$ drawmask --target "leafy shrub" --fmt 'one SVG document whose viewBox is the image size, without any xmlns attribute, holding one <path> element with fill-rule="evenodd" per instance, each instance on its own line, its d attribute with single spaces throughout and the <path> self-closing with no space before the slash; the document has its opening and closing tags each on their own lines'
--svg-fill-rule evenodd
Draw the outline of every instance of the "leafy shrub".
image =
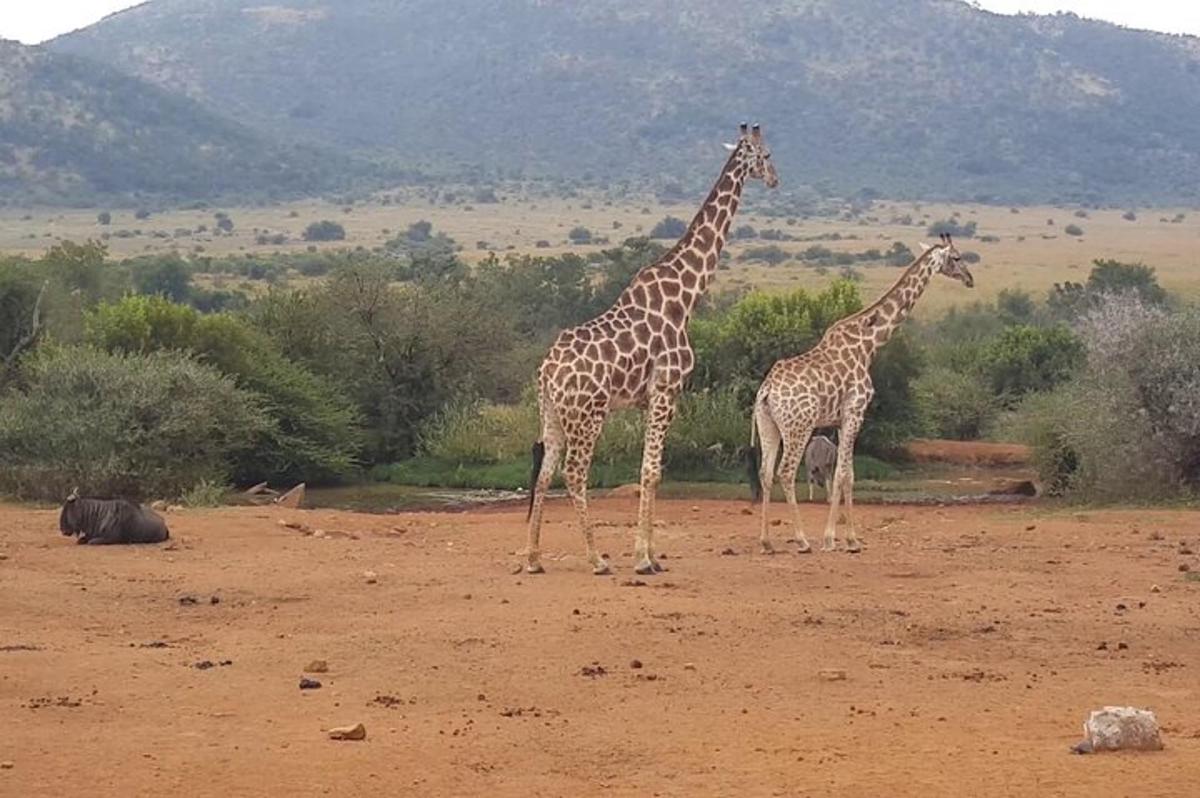
<svg viewBox="0 0 1200 798">
<path fill-rule="evenodd" d="M 687 229 L 687 224 L 684 220 L 671 216 L 666 216 L 655 225 L 651 230 L 649 234 L 649 238 L 654 239 L 677 239 L 683 236 Z"/>
<path fill-rule="evenodd" d="M 932 437 L 958 440 L 973 440 L 982 437 L 1000 409 L 996 397 L 976 374 L 939 366 L 930 368 L 914 380 L 913 393 L 924 432 Z"/>
<path fill-rule="evenodd" d="M 929 236 L 938 236 L 945 234 L 961 238 L 973 238 L 976 234 L 977 224 L 973 221 L 962 224 L 953 219 L 939 221 L 932 224 L 926 229 Z"/>
<path fill-rule="evenodd" d="M 739 259 L 743 261 L 759 261 L 764 262 L 771 266 L 775 266 L 790 259 L 791 255 L 785 250 L 773 244 L 768 246 L 751 247 L 747 248 L 741 255 Z"/>
<path fill-rule="evenodd" d="M 733 230 L 732 239 L 737 240 L 746 240 L 756 238 L 758 234 L 755 228 L 750 225 L 740 225 Z"/>
<path fill-rule="evenodd" d="M 346 234 L 344 226 L 339 223 L 329 220 L 323 220 L 309 223 L 302 236 L 305 241 L 314 242 L 337 241 L 345 240 Z"/>
<path fill-rule="evenodd" d="M 1068 224 L 1064 229 L 1064 233 L 1073 236 L 1081 236 L 1084 234 L 1084 230 L 1079 226 L 1075 224 Z"/>
<path fill-rule="evenodd" d="M 1039 469 L 1049 486 L 1080 498 L 1099 501 L 1156 499 L 1192 495 L 1200 485 L 1200 311 L 1193 309 L 1170 315 L 1126 295 L 1112 298 L 1095 308 L 1082 322 L 1088 347 L 1087 366 L 1070 382 L 1049 394 L 1029 398 L 1018 409 L 1016 422 L 1025 439 L 1035 447 Z"/>
<path fill-rule="evenodd" d="M 592 233 L 585 227 L 581 226 L 577 226 L 569 230 L 568 237 L 571 242 L 577 244 L 588 244 L 592 239 Z"/>
<path fill-rule="evenodd" d="M 357 414 L 345 396 L 332 383 L 284 357 L 277 346 L 266 336 L 242 320 L 225 314 L 202 315 L 193 309 L 158 297 L 128 297 L 116 304 L 100 306 L 87 317 L 88 340 L 98 347 L 111 352 L 145 353 L 168 349 L 189 352 L 234 378 L 239 386 L 255 395 L 262 410 L 277 423 L 256 440 L 231 475 L 239 481 L 278 480 L 321 482 L 344 476 L 353 469 L 361 441 Z"/>
<path fill-rule="evenodd" d="M 111 224 L 112 217 L 111 213 L 107 211 L 102 211 L 97 216 L 97 223 L 102 226 L 107 226 Z"/>
<path fill-rule="evenodd" d="M 22 497 L 60 502 L 74 486 L 91 495 L 155 496 L 174 497 L 205 480 L 224 483 L 234 462 L 258 439 L 272 431 L 273 424 L 254 395 L 237 387 L 232 379 L 182 353 L 112 354 L 89 348 L 44 346 L 22 366 L 22 387 L 0 400 L 0 450 L 6 451 L 6 467 L 0 471 L 0 489 Z"/>
<path fill-rule="evenodd" d="M 1067 380 L 1084 361 L 1084 347 L 1082 341 L 1066 327 L 1039 328 L 1028 325 L 1014 325 L 1006 328 L 983 348 L 980 354 L 981 370 L 993 393 L 1008 403 L 1030 392 L 1046 391 Z"/>
</svg>

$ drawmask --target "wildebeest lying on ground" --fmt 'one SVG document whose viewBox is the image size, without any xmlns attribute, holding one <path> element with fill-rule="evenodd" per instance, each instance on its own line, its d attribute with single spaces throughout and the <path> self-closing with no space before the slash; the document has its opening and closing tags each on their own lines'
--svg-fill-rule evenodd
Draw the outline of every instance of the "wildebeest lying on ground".
<svg viewBox="0 0 1200 798">
<path fill-rule="evenodd" d="M 77 543 L 95 545 L 163 542 L 169 538 L 169 531 L 165 522 L 158 514 L 131 501 L 123 499 L 99 499 L 79 497 L 77 490 L 72 492 L 64 504 L 60 516 L 60 529 L 63 535 L 78 535 Z"/>
</svg>

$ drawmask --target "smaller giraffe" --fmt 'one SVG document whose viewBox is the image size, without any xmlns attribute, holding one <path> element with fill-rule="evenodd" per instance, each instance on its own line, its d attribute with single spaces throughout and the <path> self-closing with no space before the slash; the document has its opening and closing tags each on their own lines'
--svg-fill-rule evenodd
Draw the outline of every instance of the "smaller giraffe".
<svg viewBox="0 0 1200 798">
<path fill-rule="evenodd" d="M 853 454 L 855 441 L 874 392 L 869 370 L 875 355 L 908 315 L 936 271 L 971 287 L 974 280 L 949 236 L 943 235 L 939 246 L 926 247 L 889 290 L 872 305 L 833 324 L 814 347 L 800 355 L 776 361 L 758 391 L 753 411 L 751 442 L 753 448 L 756 434 L 761 438 L 761 464 L 751 451 L 751 482 L 756 498 L 761 498 L 760 541 L 764 554 L 775 551 L 768 537 L 768 508 L 776 471 L 776 458 L 782 445 L 778 474 L 791 512 L 795 539 L 801 554 L 812 551 L 803 531 L 795 491 L 796 472 L 815 427 L 839 426 L 836 469 L 832 481 L 823 550 L 834 551 L 839 503 L 844 493 L 846 505 L 847 552 L 861 551 L 853 519 Z"/>
</svg>

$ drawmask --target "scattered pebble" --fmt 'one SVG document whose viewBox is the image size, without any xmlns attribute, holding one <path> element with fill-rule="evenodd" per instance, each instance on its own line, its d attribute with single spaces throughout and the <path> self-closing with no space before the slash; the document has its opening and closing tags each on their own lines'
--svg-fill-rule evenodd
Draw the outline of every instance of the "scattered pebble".
<svg viewBox="0 0 1200 798">
<path fill-rule="evenodd" d="M 365 726 L 361 723 L 357 723 L 351 726 L 329 728 L 328 733 L 329 738 L 333 740 L 352 741 L 358 741 L 365 740 L 367 735 Z"/>
<path fill-rule="evenodd" d="M 1033 531 L 1037 529 L 1036 524 L 1030 524 L 1025 527 L 1025 531 Z"/>
<path fill-rule="evenodd" d="M 1123 642 L 1119 642 L 1117 646 L 1118 650 L 1127 650 L 1129 647 L 1127 643 Z"/>
<path fill-rule="evenodd" d="M 721 551 L 721 556 L 736 556 L 737 552 L 731 547 L 727 547 Z"/>
<path fill-rule="evenodd" d="M 1098 646 L 1096 650 L 1100 651 L 1104 651 L 1108 649 L 1107 642 L 1102 641 Z"/>
<path fill-rule="evenodd" d="M 4 761 L 0 763 L 0 769 L 6 770 L 10 770 L 14 768 L 15 764 L 11 761 Z"/>
<path fill-rule="evenodd" d="M 586 665 L 581 669 L 580 674 L 591 678 L 596 678 L 607 674 L 607 670 L 597 662 L 594 662 L 590 665 Z"/>
<path fill-rule="evenodd" d="M 1179 563 L 1178 570 L 1185 573 L 1189 572 L 1191 569 L 1189 564 L 1185 562 L 1186 563 Z"/>
<path fill-rule="evenodd" d="M 822 680 L 831 682 L 838 681 L 845 681 L 848 677 L 847 672 L 843 669 L 838 669 L 831 668 L 827 669 L 823 669 L 819 671 L 819 676 Z"/>
<path fill-rule="evenodd" d="M 1161 587 L 1157 584 L 1153 584 L 1150 589 L 1150 593 L 1161 593 Z"/>
<path fill-rule="evenodd" d="M 521 574 L 524 569 L 523 563 L 518 563 L 513 564 L 510 568 L 510 574 L 515 575 Z"/>
<path fill-rule="evenodd" d="M 637 659 L 633 659 L 630 663 L 630 669 L 640 669 L 643 667 L 643 663 Z"/>
<path fill-rule="evenodd" d="M 205 660 L 194 663 L 193 667 L 199 670 L 207 670 L 216 667 L 222 667 L 231 666 L 234 662 L 231 660 L 223 660 L 215 663 L 210 660 Z"/>
<path fill-rule="evenodd" d="M 693 662 L 688 662 L 683 665 L 684 670 L 692 671 L 696 671 L 696 666 Z"/>
<path fill-rule="evenodd" d="M 210 605 L 216 605 L 220 603 L 220 599 L 219 596 L 213 595 L 210 599 Z"/>
<path fill-rule="evenodd" d="M 322 685 L 320 681 L 313 679 L 305 678 L 300 679 L 299 685 L 299 689 L 306 690 L 318 689 L 322 687 Z"/>
<path fill-rule="evenodd" d="M 310 662 L 304 669 L 305 672 L 312 673 L 325 673 L 330 669 L 326 660 L 318 659 Z"/>
<path fill-rule="evenodd" d="M 196 597 L 188 595 L 179 597 L 178 601 L 181 606 L 189 606 L 198 604 L 198 600 Z"/>
<path fill-rule="evenodd" d="M 742 515 L 750 516 L 754 514 L 753 510 L 749 508 L 744 508 L 740 511 Z"/>
<path fill-rule="evenodd" d="M 377 574 L 373 571 L 368 570 L 363 572 L 363 576 L 367 584 L 376 584 L 378 580 Z"/>
</svg>

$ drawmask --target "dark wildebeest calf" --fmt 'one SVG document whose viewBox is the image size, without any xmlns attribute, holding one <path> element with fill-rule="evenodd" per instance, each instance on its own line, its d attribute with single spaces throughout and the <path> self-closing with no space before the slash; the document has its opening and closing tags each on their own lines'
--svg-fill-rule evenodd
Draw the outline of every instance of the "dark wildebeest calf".
<svg viewBox="0 0 1200 798">
<path fill-rule="evenodd" d="M 165 522 L 158 514 L 133 502 L 122 499 L 96 499 L 79 497 L 77 491 L 73 491 L 64 504 L 60 516 L 60 529 L 63 535 L 78 535 L 77 543 L 95 545 L 163 542 L 169 538 L 169 531 Z"/>
</svg>

